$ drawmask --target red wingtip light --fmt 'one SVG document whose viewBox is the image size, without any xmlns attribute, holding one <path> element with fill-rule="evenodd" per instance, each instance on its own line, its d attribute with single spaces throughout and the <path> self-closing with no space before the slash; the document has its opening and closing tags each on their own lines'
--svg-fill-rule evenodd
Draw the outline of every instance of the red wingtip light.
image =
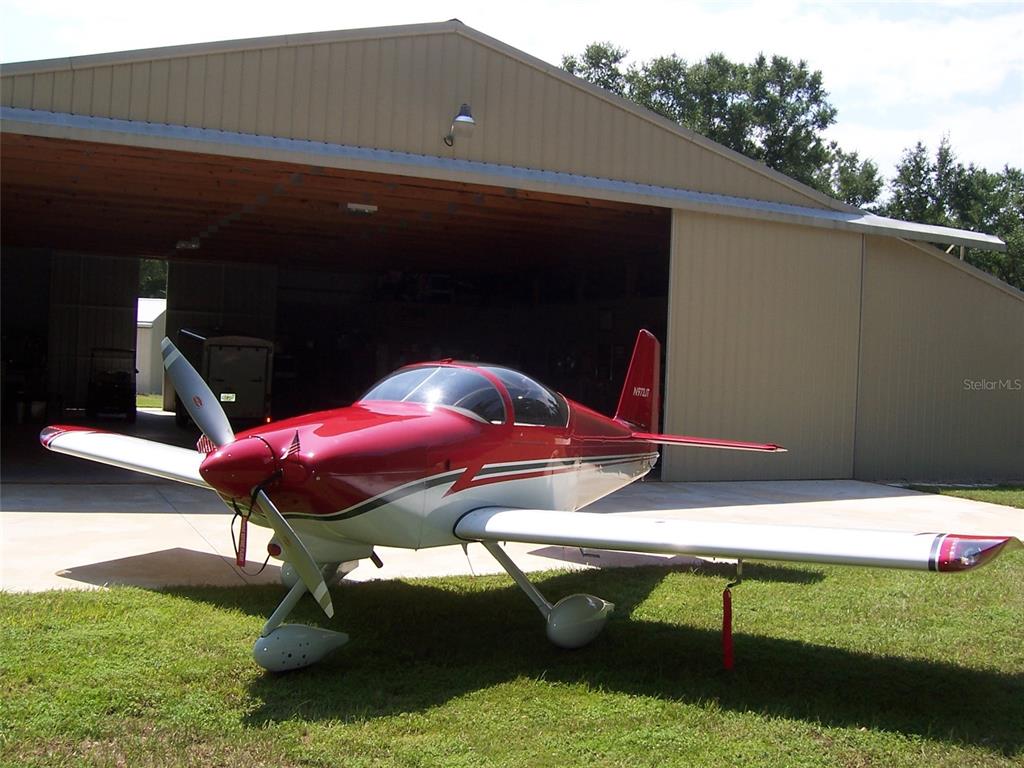
<svg viewBox="0 0 1024 768">
<path fill-rule="evenodd" d="M 992 537 L 950 534 L 941 539 L 939 546 L 934 569 L 940 572 L 951 572 L 968 570 L 981 566 L 995 558 L 1004 549 L 1019 547 L 1021 543 L 1018 539 L 1011 537 Z"/>
</svg>

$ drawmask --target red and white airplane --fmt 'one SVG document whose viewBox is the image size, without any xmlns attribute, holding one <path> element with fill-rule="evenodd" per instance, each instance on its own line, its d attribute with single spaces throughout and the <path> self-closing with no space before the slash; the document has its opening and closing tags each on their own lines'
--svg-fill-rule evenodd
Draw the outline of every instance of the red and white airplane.
<svg viewBox="0 0 1024 768">
<path fill-rule="evenodd" d="M 39 437 L 48 449 L 214 490 L 235 513 L 275 532 L 268 551 L 286 562 L 281 573 L 291 589 L 264 627 L 253 651 L 256 662 L 272 672 L 306 666 L 347 641 L 347 634 L 282 622 L 307 590 L 332 618 L 333 607 L 326 581 L 342 562 L 375 557 L 374 545 L 416 549 L 480 541 L 536 605 L 546 621 L 548 638 L 560 647 L 581 647 L 597 637 L 614 605 L 591 595 L 575 594 L 551 604 L 512 561 L 498 542 L 518 542 L 614 550 L 843 564 L 956 572 L 979 566 L 1019 542 L 1016 538 L 700 522 L 591 513 L 578 510 L 646 475 L 658 461 L 658 444 L 769 452 L 784 451 L 776 445 L 658 434 L 660 345 L 651 333 L 640 331 L 615 416 L 611 419 L 564 397 L 523 374 L 503 367 L 446 360 L 406 366 L 379 382 L 352 406 L 279 421 L 235 435 L 214 393 L 168 339 L 162 341 L 164 364 L 179 396 L 204 435 L 196 451 L 83 427 L 50 426 Z"/>
</svg>

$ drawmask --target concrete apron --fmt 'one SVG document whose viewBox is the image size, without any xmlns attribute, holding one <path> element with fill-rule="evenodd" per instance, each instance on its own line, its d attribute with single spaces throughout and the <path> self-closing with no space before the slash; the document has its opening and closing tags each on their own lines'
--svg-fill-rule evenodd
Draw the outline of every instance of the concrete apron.
<svg viewBox="0 0 1024 768">
<path fill-rule="evenodd" d="M 239 586 L 258 583 L 279 583 L 279 568 L 272 564 L 256 577 L 271 531 L 250 525 L 246 570 L 236 568 L 228 526 L 231 516 L 211 491 L 163 482 L 139 484 L 5 484 L 0 491 L 0 590 L 37 591 L 66 588 L 86 589 L 118 584 L 155 588 L 174 585 Z M 637 483 L 593 505 L 587 511 L 700 520 L 854 528 L 1024 536 L 1024 513 L 1012 508 L 855 481 L 782 481 L 717 483 Z M 378 548 L 384 569 L 364 560 L 346 579 L 354 581 L 502 572 L 481 545 L 471 544 L 465 554 L 459 545 L 420 551 Z M 692 564 L 693 558 L 580 550 L 576 548 L 510 544 L 509 553 L 525 571 L 656 564 Z"/>
</svg>

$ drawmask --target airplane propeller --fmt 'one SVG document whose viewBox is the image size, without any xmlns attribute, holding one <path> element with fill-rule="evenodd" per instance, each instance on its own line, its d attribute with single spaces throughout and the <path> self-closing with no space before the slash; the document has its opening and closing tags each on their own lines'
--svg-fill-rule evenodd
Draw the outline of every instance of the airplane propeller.
<svg viewBox="0 0 1024 768">
<path fill-rule="evenodd" d="M 235 442 L 235 436 L 226 414 L 212 391 L 200 375 L 169 339 L 165 337 L 161 343 L 163 363 L 173 386 L 189 414 L 205 436 L 220 449 Z M 281 513 L 262 487 L 257 486 L 254 498 L 265 514 L 288 561 L 295 569 L 302 581 L 329 618 L 333 616 L 333 604 L 321 570 L 292 527 Z"/>
<path fill-rule="evenodd" d="M 334 611 L 330 593 L 327 587 L 320 569 L 293 529 L 262 488 L 256 495 L 257 502 L 263 510 L 287 559 L 293 566 L 307 588 L 329 618 L 333 617 Z"/>
<path fill-rule="evenodd" d="M 212 391 L 200 375 L 169 339 L 165 337 L 160 344 L 164 367 L 167 371 L 173 386 L 190 416 L 205 436 L 219 448 L 235 441 L 235 436 L 227 417 Z"/>
</svg>

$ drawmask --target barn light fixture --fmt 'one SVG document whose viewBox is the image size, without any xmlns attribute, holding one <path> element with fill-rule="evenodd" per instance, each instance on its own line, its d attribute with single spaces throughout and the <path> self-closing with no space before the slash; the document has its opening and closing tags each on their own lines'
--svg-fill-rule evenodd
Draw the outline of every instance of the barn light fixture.
<svg viewBox="0 0 1024 768">
<path fill-rule="evenodd" d="M 352 202 L 348 202 L 346 207 L 349 212 L 365 215 L 372 215 L 378 211 L 378 206 L 370 204 L 365 204 Z"/>
<path fill-rule="evenodd" d="M 475 121 L 471 114 L 470 105 L 464 102 L 452 121 L 449 133 L 443 137 L 444 143 L 449 147 L 453 146 L 456 134 L 463 136 L 468 136 L 472 131 L 475 125 Z"/>
</svg>

